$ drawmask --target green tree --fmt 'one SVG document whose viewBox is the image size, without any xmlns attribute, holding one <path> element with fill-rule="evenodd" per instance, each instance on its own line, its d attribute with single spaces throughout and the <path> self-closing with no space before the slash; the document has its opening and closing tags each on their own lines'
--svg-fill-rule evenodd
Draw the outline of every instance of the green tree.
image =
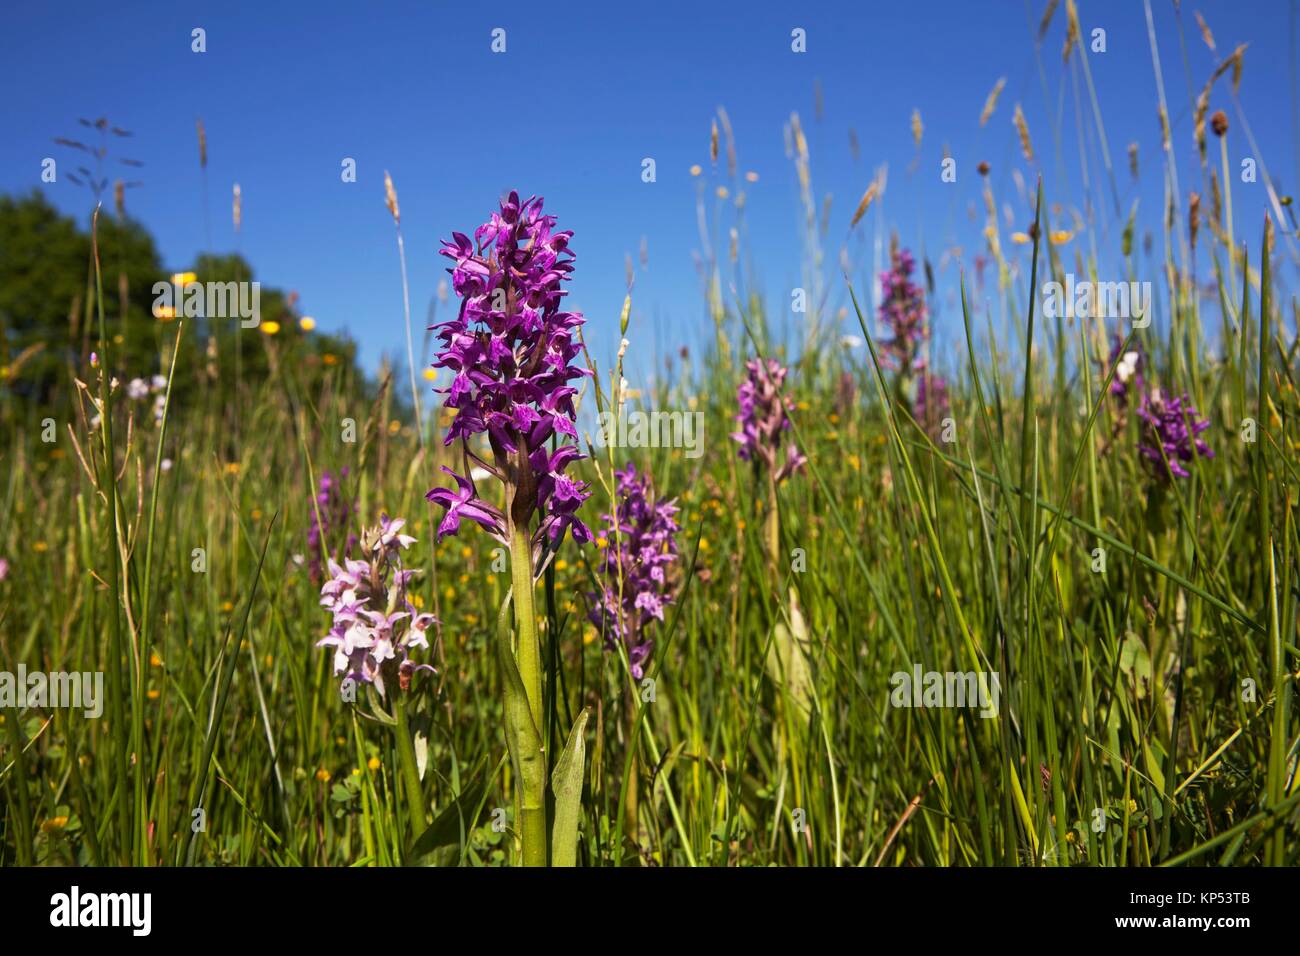
<svg viewBox="0 0 1300 956">
<path fill-rule="evenodd" d="M 65 421 L 75 398 L 73 375 L 87 381 L 90 354 L 98 341 L 89 214 L 84 223 L 59 212 L 39 190 L 23 197 L 0 196 L 0 394 L 7 398 L 3 415 L 13 423 L 51 413 Z M 294 378 L 310 395 L 328 374 L 369 396 L 374 390 L 355 366 L 356 346 L 346 338 L 301 329 L 294 295 L 270 286 L 260 286 L 260 314 L 264 329 L 244 328 L 237 317 L 188 319 L 181 343 L 172 400 L 187 406 L 201 387 L 211 390 L 207 398 L 233 417 L 237 402 L 250 402 L 253 388 L 276 371 L 269 360 L 268 339 L 284 354 L 292 354 Z M 171 281 L 173 272 L 164 267 L 152 238 L 140 222 L 100 212 L 98 236 L 108 347 L 102 358 L 106 371 L 123 383 L 168 371 L 164 364 L 176 339 L 176 323 L 155 316 L 155 283 Z M 199 282 L 251 282 L 257 279 L 252 265 L 236 254 L 199 256 L 190 268 Z"/>
</svg>

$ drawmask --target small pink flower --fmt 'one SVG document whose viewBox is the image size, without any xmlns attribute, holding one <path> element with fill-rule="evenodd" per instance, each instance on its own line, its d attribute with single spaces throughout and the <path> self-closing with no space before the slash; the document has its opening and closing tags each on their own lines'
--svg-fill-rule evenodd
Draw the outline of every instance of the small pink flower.
<svg viewBox="0 0 1300 956">
<path fill-rule="evenodd" d="M 386 515 L 382 515 L 378 538 L 375 543 L 374 550 L 396 550 L 395 546 L 405 549 L 416 540 L 413 536 L 398 533 L 406 522 L 401 518 L 391 519 Z"/>
</svg>

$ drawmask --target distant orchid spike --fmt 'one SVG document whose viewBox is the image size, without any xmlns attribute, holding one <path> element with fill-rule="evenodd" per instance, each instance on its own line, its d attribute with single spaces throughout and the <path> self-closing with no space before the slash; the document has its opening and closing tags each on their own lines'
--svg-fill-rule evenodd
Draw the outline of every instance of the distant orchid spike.
<svg viewBox="0 0 1300 956">
<path fill-rule="evenodd" d="M 785 453 L 781 454 L 786 431 L 792 428 L 786 411 L 792 404 L 789 398 L 782 395 L 782 387 L 788 370 L 773 359 L 753 359 L 746 363 L 747 377 L 740 385 L 737 392 L 739 411 L 735 418 L 741 429 L 730 436 L 741 445 L 738 453 L 741 460 L 762 462 L 778 483 L 800 469 L 806 462 L 806 458 L 792 441 L 785 446 Z"/>
<path fill-rule="evenodd" d="M 929 337 L 926 306 L 921 288 L 910 280 L 916 264 L 911 254 L 907 249 L 891 250 L 891 269 L 880 274 L 881 290 L 880 319 L 890 331 L 891 337 L 882 343 L 881 360 L 884 366 L 909 374 L 920 367 L 920 347 Z"/>
<path fill-rule="evenodd" d="M 1159 389 L 1154 389 L 1149 393 L 1144 393 L 1137 414 L 1142 423 L 1139 452 L 1152 463 L 1157 478 L 1168 480 L 1171 474 L 1182 479 L 1191 475 L 1182 463 L 1192 461 L 1196 455 L 1206 459 L 1216 457 L 1206 442 L 1197 437 L 1210 427 L 1209 421 L 1201 417 L 1186 394 L 1178 398 L 1171 397 Z"/>
<path fill-rule="evenodd" d="M 926 371 L 918 377 L 914 409 L 914 418 L 931 437 L 935 438 L 940 435 L 944 420 L 950 413 L 950 406 L 948 384 L 945 378 Z"/>
<path fill-rule="evenodd" d="M 416 664 L 409 655 L 412 648 L 428 649 L 426 630 L 438 621 L 432 614 L 421 613 L 408 597 L 407 585 L 416 571 L 401 568 L 401 551 L 416 540 L 399 532 L 405 521 L 384 516 L 379 526 L 365 531 L 361 538 L 362 551 L 368 560 L 344 559 L 341 565 L 332 558 L 328 559 L 329 578 L 322 587 L 320 604 L 331 612 L 333 621 L 330 631 L 315 646 L 334 648 L 334 673 L 354 682 L 372 684 L 382 696 L 394 675 L 404 689 L 416 670 L 436 672 L 429 664 Z"/>
<path fill-rule="evenodd" d="M 357 511 L 357 503 L 355 498 L 349 503 L 343 496 L 341 485 L 350 472 L 345 465 L 339 472 L 337 477 L 327 470 L 321 473 L 315 504 L 309 509 L 310 525 L 307 536 L 308 549 L 310 556 L 309 574 L 313 583 L 319 585 L 323 577 L 322 569 L 326 560 L 330 555 L 326 540 L 332 535 L 340 533 Z M 338 554 L 344 557 L 349 556 L 357 540 L 356 534 L 349 532 Z"/>
<path fill-rule="evenodd" d="M 642 679 L 655 643 L 649 633 L 653 620 L 664 621 L 664 609 L 674 601 L 673 567 L 679 558 L 675 536 L 680 529 L 675 519 L 678 509 L 673 499 L 656 499 L 649 476 L 638 476 L 632 463 L 622 471 L 615 471 L 616 491 L 614 513 L 604 515 L 606 547 L 601 568 L 602 590 L 587 595 L 593 606 L 589 618 L 604 633 L 607 649 L 612 649 L 620 639 L 625 643 L 633 678 Z"/>
<path fill-rule="evenodd" d="M 475 522 L 505 544 L 516 529 L 531 529 L 534 516 L 540 516 L 531 538 L 533 550 L 557 547 L 567 529 L 580 544 L 592 540 L 590 531 L 576 513 L 591 493 L 588 484 L 565 475 L 566 465 L 583 457 L 565 438 L 577 439 L 574 381 L 591 372 L 572 363 L 583 350 L 576 333 L 585 321 L 580 313 L 561 310 L 562 284 L 573 270 L 574 257 L 567 249 L 572 232 L 555 230 L 556 217 L 543 214 L 540 196 L 523 201 L 512 191 L 492 217 L 475 231 L 473 240 L 459 232 L 443 244 L 442 254 L 453 260 L 452 285 L 462 302 L 457 318 L 434 326 L 442 346 L 433 365 L 455 373 L 449 386 L 437 390 L 446 396 L 443 406 L 456 412 L 444 444 L 460 440 L 469 470 L 475 462 L 504 484 L 504 511 L 481 499 L 473 481 L 445 467 L 459 489 L 434 488 L 425 496 L 448 511 L 438 529 L 439 538 L 459 531 L 461 517 Z M 469 443 L 484 435 L 495 467 L 475 454 Z"/>
</svg>

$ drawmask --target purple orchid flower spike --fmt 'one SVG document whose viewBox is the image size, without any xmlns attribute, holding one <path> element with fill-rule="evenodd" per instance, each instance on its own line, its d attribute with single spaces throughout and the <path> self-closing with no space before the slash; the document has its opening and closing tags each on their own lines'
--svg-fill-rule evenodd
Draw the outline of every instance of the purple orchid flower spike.
<svg viewBox="0 0 1300 956">
<path fill-rule="evenodd" d="M 920 347 L 928 337 L 927 310 L 921 288 L 910 280 L 916 264 L 912 256 L 906 249 L 893 249 L 891 253 L 891 269 L 880 276 L 881 290 L 880 319 L 891 332 L 891 337 L 882 343 L 881 361 L 884 366 L 910 374 L 917 366 Z"/>
<path fill-rule="evenodd" d="M 462 518 L 478 524 L 509 547 L 515 643 L 502 654 L 502 667 L 518 675 L 503 682 L 503 714 L 526 707 L 533 721 L 506 723 L 511 756 L 540 751 L 536 728 L 544 726 L 544 686 L 533 592 L 546 554 L 554 555 L 568 531 L 580 545 L 592 539 L 578 512 L 591 493 L 588 484 L 566 473 L 567 466 L 578 458 L 574 381 L 592 373 L 574 362 L 585 350 L 578 333 L 585 321 L 580 313 L 563 310 L 564 284 L 573 269 L 574 255 L 567 249 L 572 233 L 556 230 L 556 217 L 543 214 L 540 196 L 523 200 L 513 191 L 472 237 L 459 233 L 443 243 L 442 254 L 453 260 L 452 284 L 461 301 L 456 318 L 433 327 L 441 344 L 433 366 L 453 372 L 451 384 L 442 390 L 445 408 L 455 413 L 444 444 L 459 443 L 465 475 L 448 469 L 458 488 L 433 488 L 425 497 L 446 510 L 437 537 L 459 533 Z M 523 779 L 518 792 L 521 856 L 527 866 L 546 866 L 548 858 L 544 808 L 546 802 L 544 777 Z M 479 469 L 500 483 L 499 507 L 483 498 L 475 481 Z"/>
<path fill-rule="evenodd" d="M 523 201 L 512 191 L 488 221 L 476 229 L 473 240 L 459 232 L 443 243 L 442 254 L 453 260 L 453 287 L 462 301 L 457 318 L 434 327 L 442 345 L 433 366 L 455 372 L 450 386 L 439 390 L 455 416 L 444 443 L 460 442 L 468 471 L 474 463 L 502 481 L 505 505 L 501 509 L 484 500 L 471 480 L 445 467 L 458 489 L 434 488 L 425 497 L 446 510 L 437 537 L 458 534 L 461 518 L 472 520 L 505 544 L 520 530 L 529 532 L 534 556 L 545 547 L 556 548 L 568 530 L 580 544 L 591 540 L 591 533 L 576 513 L 590 493 L 588 484 L 564 474 L 565 466 L 582 457 L 565 439 L 577 440 L 574 380 L 591 373 L 573 363 L 583 350 L 575 335 L 584 322 L 582 314 L 562 310 L 563 283 L 572 271 L 574 258 L 568 247 L 571 232 L 555 230 L 556 218 L 542 213 L 543 203 L 539 196 Z"/>
<path fill-rule="evenodd" d="M 649 477 L 638 477 L 633 464 L 615 473 L 617 482 L 614 514 L 603 516 L 606 524 L 603 534 L 608 543 L 601 567 L 603 590 L 587 595 L 592 607 L 589 618 L 604 634 L 607 650 L 615 647 L 620 639 L 627 649 L 632 676 L 637 680 L 642 679 L 655 643 L 649 633 L 653 621 L 663 622 L 665 608 L 675 600 L 671 571 L 678 558 L 676 535 L 680 529 L 675 519 L 678 509 L 674 500 L 656 499 Z"/>
<path fill-rule="evenodd" d="M 786 446 L 784 456 L 780 455 L 785 434 L 791 427 L 787 413 L 792 401 L 780 393 L 788 371 L 773 359 L 753 359 L 746 363 L 747 377 L 738 388 L 737 399 L 740 412 L 734 417 L 741 428 L 730 436 L 741 445 L 738 454 L 742 460 L 761 462 L 779 483 L 800 469 L 807 462 L 792 441 Z"/>
<path fill-rule="evenodd" d="M 1158 388 L 1142 395 L 1142 403 L 1136 412 L 1142 424 L 1141 437 L 1138 450 L 1150 463 L 1158 479 L 1168 481 L 1171 476 L 1185 478 L 1191 476 L 1183 463 L 1190 462 L 1198 455 L 1203 458 L 1214 458 L 1214 452 L 1205 441 L 1197 437 L 1211 427 L 1209 421 L 1201 417 L 1186 394 L 1178 398 L 1171 397 Z"/>
<path fill-rule="evenodd" d="M 418 670 L 436 672 L 429 664 L 418 664 L 409 656 L 412 648 L 428 649 L 427 628 L 438 621 L 433 615 L 419 612 L 408 596 L 408 583 L 417 571 L 400 567 L 401 552 L 416 540 L 400 532 L 406 522 L 383 515 L 379 526 L 363 533 L 361 543 L 368 560 L 345 559 L 343 565 L 328 559 L 329 579 L 321 588 L 321 604 L 334 618 L 329 632 L 316 645 L 334 649 L 334 673 L 356 683 L 372 684 L 381 695 L 386 694 L 388 682 L 397 677 L 403 690 L 408 689 L 411 676 Z"/>
</svg>

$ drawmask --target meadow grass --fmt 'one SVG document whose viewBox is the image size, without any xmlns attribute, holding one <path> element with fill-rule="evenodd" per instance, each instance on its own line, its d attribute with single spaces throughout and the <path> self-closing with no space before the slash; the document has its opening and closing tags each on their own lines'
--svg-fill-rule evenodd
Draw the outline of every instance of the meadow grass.
<svg viewBox="0 0 1300 956">
<path fill-rule="evenodd" d="M 1042 184 L 1029 207 L 1031 241 L 1005 253 L 987 181 L 998 298 L 982 315 L 961 285 L 960 374 L 951 377 L 953 441 L 935 440 L 882 360 L 875 317 L 847 278 L 825 276 L 806 143 L 794 120 L 794 153 L 807 229 L 804 274 L 814 309 L 796 329 L 748 289 L 741 250 L 705 262 L 705 305 L 714 320 L 713 347 L 640 393 L 643 407 L 703 412 L 706 442 L 698 460 L 674 448 L 591 451 L 578 469 L 598 491 L 584 511 L 594 529 L 614 492 L 612 472 L 630 458 L 682 507 L 677 599 L 658 631 L 646 687 L 586 620 L 600 548 L 566 542 L 542 575 L 535 609 L 548 711 L 540 716 L 549 777 L 575 719 L 587 749 L 576 818 L 578 865 L 1294 865 L 1300 858 L 1295 693 L 1300 595 L 1295 324 L 1273 277 L 1277 239 L 1265 224 L 1257 246 L 1234 241 L 1230 216 L 1206 221 L 1201 257 L 1212 259 L 1220 330 L 1210 343 L 1180 218 L 1165 219 L 1165 256 L 1079 250 L 1074 271 L 1091 279 L 1153 280 L 1162 320 L 1142 329 L 1042 316 L 1038 288 L 1070 271 Z M 0 658 L 5 668 L 107 672 L 105 714 L 15 705 L 2 713 L 0 857 L 5 864 L 256 865 L 504 865 L 516 861 L 513 772 L 506 756 L 497 660 L 512 575 L 490 538 L 467 530 L 436 545 L 426 491 L 458 456 L 443 446 L 446 412 L 413 417 L 385 369 L 371 401 L 343 365 L 306 384 L 294 340 L 259 335 L 272 375 L 242 376 L 229 408 L 217 398 L 220 353 L 202 369 L 175 367 L 176 340 L 196 332 L 182 321 L 160 347 L 160 368 L 195 379 L 197 397 L 153 423 L 138 420 L 101 370 L 115 368 L 99 262 L 92 262 L 99 368 L 68 370 L 86 381 L 80 415 L 47 444 L 37 415 L 7 416 L 0 549 L 11 569 L 0 587 Z M 346 705 L 319 640 L 329 625 L 303 558 L 321 474 L 343 469 L 356 515 L 326 535 L 330 551 L 384 513 L 408 518 L 416 604 L 440 616 L 426 674 L 393 715 L 368 692 Z M 1188 477 L 1169 480 L 1137 451 L 1140 423 L 1111 399 L 1113 331 L 1148 356 L 1147 379 L 1190 399 L 1209 421 L 1214 458 L 1193 458 Z M 777 357 L 790 364 L 791 433 L 808 466 L 778 489 L 734 454 L 735 389 L 751 356 Z M 1000 710 L 891 706 L 892 677 L 922 670 L 999 674 Z M 629 403 L 620 355 L 596 371 L 581 400 L 585 414 Z M 829 299 L 841 300 L 866 348 L 842 349 Z M 700 221 L 719 235 L 735 203 L 702 208 Z M 621 316 L 587 316 L 638 341 L 628 305 Z M 113 411 L 91 429 L 92 397 Z"/>
<path fill-rule="evenodd" d="M 735 377 L 719 360 L 696 386 L 711 440 L 697 463 L 673 448 L 644 453 L 662 488 L 680 498 L 685 543 L 680 597 L 657 641 L 651 702 L 586 622 L 585 592 L 595 589 L 592 555 L 569 543 L 546 572 L 538 606 L 547 681 L 559 691 L 545 730 L 553 742 L 584 705 L 593 709 L 579 861 L 610 866 L 636 858 L 666 864 L 1149 864 L 1175 860 L 1294 863 L 1296 725 L 1289 708 L 1296 654 L 1294 349 L 1257 325 L 1253 362 L 1231 350 L 1201 368 L 1199 406 L 1223 424 L 1258 416 L 1259 440 L 1251 445 L 1220 424 L 1215 458 L 1196 460 L 1191 478 L 1161 486 L 1122 438 L 1104 443 L 1112 368 L 1095 373 L 1080 415 L 1080 382 L 1053 379 L 1051 358 L 1025 377 L 1034 401 L 1019 402 L 1009 377 L 972 361 L 954 409 L 958 441 L 936 445 L 897 404 L 877 367 L 851 369 L 860 397 L 847 405 L 795 375 L 793 429 L 810 467 L 780 490 L 781 553 L 805 552 L 805 572 L 784 561 L 773 581 L 761 538 L 765 492 L 725 442 Z M 393 743 L 363 699 L 355 711 L 341 703 L 326 655 L 312 648 L 327 621 L 299 564 L 319 473 L 348 463 L 359 515 L 419 515 L 437 450 L 391 414 L 387 393 L 367 411 L 355 446 L 337 440 L 339 421 L 358 412 L 337 381 L 310 395 L 299 392 L 291 355 L 273 356 L 279 374 L 253 387 L 240 462 L 212 453 L 223 424 L 217 413 L 171 408 L 156 433 L 133 424 L 128 447 L 110 425 L 88 436 L 81 422 L 52 446 L 18 441 L 8 451 L 6 552 L 15 558 L 4 591 L 5 660 L 39 670 L 108 670 L 109 705 L 99 721 L 72 711 L 7 711 L 5 857 L 12 862 L 367 864 L 410 860 L 406 829 L 455 811 L 428 859 L 494 864 L 509 860 L 509 835 L 491 827 L 491 810 L 511 807 L 491 648 L 497 610 L 511 584 L 481 535 L 447 539 L 435 549 L 440 593 L 424 574 L 418 602 L 441 611 L 435 680 L 417 682 L 411 721 L 422 758 L 425 821 L 400 797 Z M 997 720 L 970 710 L 890 708 L 890 676 L 916 662 L 927 670 L 998 671 L 1003 695 Z M 811 693 L 801 709 L 766 663 L 792 587 L 802 610 Z M 164 427 L 178 449 L 172 469 L 160 471 Z M 431 566 L 427 535 L 411 550 L 410 566 Z M 611 463 L 596 457 L 597 485 L 607 486 Z M 1272 377 L 1277 413 L 1259 411 Z M 193 548 L 205 548 L 207 571 L 194 571 Z M 1106 549 L 1106 572 L 1092 571 L 1096 548 Z M 619 812 L 636 793 L 636 817 Z"/>
</svg>

